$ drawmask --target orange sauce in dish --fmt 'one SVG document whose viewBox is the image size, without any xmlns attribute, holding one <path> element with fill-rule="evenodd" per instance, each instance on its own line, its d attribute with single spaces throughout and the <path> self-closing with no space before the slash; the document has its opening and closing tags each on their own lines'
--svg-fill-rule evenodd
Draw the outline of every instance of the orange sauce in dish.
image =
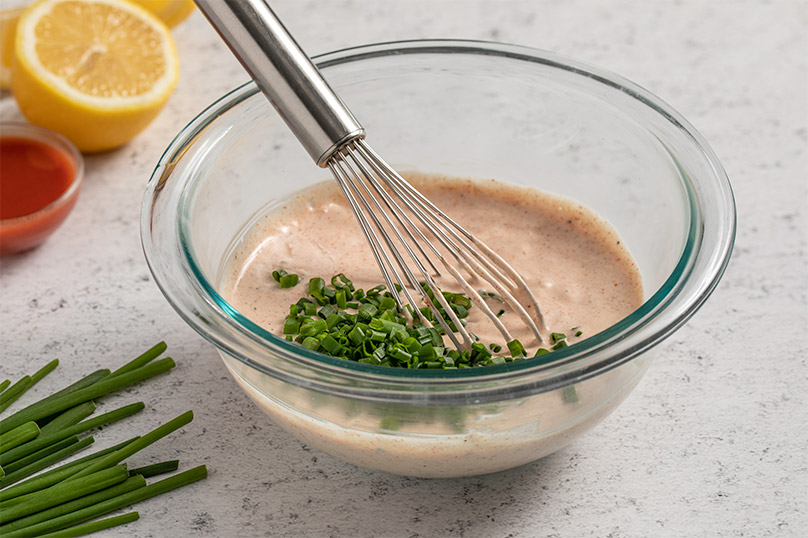
<svg viewBox="0 0 808 538">
<path fill-rule="evenodd" d="M 77 165 L 73 157 L 60 149 L 39 140 L 21 137 L 0 137 L 0 253 L 16 252 L 30 248 L 41 242 L 60 225 L 74 205 L 78 190 L 74 190 L 69 199 L 59 200 L 70 188 L 75 179 Z"/>
</svg>

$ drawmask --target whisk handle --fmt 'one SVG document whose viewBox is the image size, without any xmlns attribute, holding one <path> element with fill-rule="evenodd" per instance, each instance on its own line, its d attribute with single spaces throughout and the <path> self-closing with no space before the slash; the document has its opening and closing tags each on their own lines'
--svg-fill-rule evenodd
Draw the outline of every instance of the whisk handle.
<svg viewBox="0 0 808 538">
<path fill-rule="evenodd" d="M 299 46 L 264 0 L 193 0 L 276 109 L 316 163 L 322 167 L 334 151 L 349 140 L 364 137 L 364 129 L 322 76 L 318 69 Z"/>
</svg>

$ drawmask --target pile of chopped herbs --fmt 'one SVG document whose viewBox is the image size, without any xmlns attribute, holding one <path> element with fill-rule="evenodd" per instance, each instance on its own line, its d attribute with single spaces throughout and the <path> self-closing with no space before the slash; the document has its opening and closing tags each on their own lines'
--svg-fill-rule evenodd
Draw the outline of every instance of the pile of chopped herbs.
<svg viewBox="0 0 808 538">
<path fill-rule="evenodd" d="M 497 355 L 504 348 L 493 342 L 487 346 L 479 341 L 472 343 L 471 350 L 460 351 L 444 345 L 443 330 L 428 306 L 420 308 L 420 314 L 434 326 L 430 327 L 419 322 L 416 313 L 411 311 L 406 317 L 399 309 L 392 293 L 383 284 L 367 290 L 357 289 L 349 278 L 341 273 L 330 278 L 330 285 L 322 278 L 311 278 L 308 283 L 308 294 L 290 306 L 283 328 L 283 333 L 288 341 L 293 341 L 308 349 L 338 358 L 374 365 L 413 369 L 455 369 L 503 364 L 526 358 L 527 353 L 523 345 L 515 339 L 507 343 L 509 355 Z M 473 304 L 470 298 L 462 294 L 442 291 L 443 297 L 463 325 Z M 273 272 L 273 278 L 283 288 L 294 287 L 298 282 L 298 276 L 279 269 Z M 422 287 L 451 330 L 458 330 L 426 284 L 422 282 Z M 566 336 L 562 333 L 552 333 L 552 350 L 567 346 Z M 550 353 L 548 349 L 539 349 L 536 355 Z M 497 297 L 483 291 L 487 297 Z"/>
<path fill-rule="evenodd" d="M 126 418 L 145 409 L 144 402 L 136 402 L 93 417 L 97 400 L 112 392 L 168 371 L 176 365 L 170 357 L 157 359 L 166 349 L 165 343 L 161 342 L 116 370 L 102 369 L 88 375 L 60 390 L 0 420 L 0 537 L 54 536 L 78 536 L 129 523 L 139 518 L 137 511 L 97 520 L 108 513 L 205 478 L 208 470 L 202 465 L 147 484 L 146 478 L 177 471 L 179 460 L 171 460 L 136 468 L 128 468 L 125 460 L 192 421 L 193 413 L 189 411 L 142 435 L 41 472 L 94 444 L 94 436 L 78 437 L 83 433 Z M 30 388 L 58 366 L 58 360 L 54 360 L 31 376 L 26 375 L 12 385 L 8 379 L 0 383 L 0 413 L 11 405 Z"/>
</svg>

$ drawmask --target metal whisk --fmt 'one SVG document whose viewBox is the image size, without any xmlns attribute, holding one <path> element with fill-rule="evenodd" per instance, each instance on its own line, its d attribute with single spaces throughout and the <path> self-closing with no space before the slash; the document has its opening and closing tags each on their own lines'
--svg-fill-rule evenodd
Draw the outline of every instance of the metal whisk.
<svg viewBox="0 0 808 538">
<path fill-rule="evenodd" d="M 195 0 L 201 10 L 255 81 L 317 164 L 329 168 L 345 195 L 371 248 L 388 288 L 393 292 L 400 286 L 400 293 L 393 293 L 399 307 L 427 326 L 431 325 L 419 309 L 419 303 L 427 305 L 458 350 L 471 349 L 472 339 L 434 280 L 441 274 L 438 264 L 453 277 L 475 305 L 485 313 L 508 343 L 513 337 L 468 280 L 477 278 L 489 283 L 531 330 L 539 344 L 543 343 L 542 332 L 547 329 L 535 298 L 523 279 L 509 264 L 486 245 L 456 223 L 393 170 L 365 141 L 365 130 L 323 78 L 319 71 L 286 30 L 264 0 Z M 453 332 L 430 295 L 435 299 L 449 317 L 460 338 Z M 470 276 L 464 278 L 461 269 Z M 422 285 L 424 281 L 431 295 Z"/>
</svg>

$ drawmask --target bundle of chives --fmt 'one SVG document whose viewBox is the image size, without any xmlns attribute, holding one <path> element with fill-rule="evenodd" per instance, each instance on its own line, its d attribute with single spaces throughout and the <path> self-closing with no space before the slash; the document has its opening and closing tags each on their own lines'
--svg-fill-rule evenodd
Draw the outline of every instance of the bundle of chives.
<svg viewBox="0 0 808 538">
<path fill-rule="evenodd" d="M 131 416 L 146 407 L 140 401 L 94 417 L 95 399 L 121 388 L 170 370 L 175 364 L 171 358 L 157 359 L 166 349 L 165 343 L 161 342 L 115 371 L 98 370 L 63 389 L 0 420 L 0 536 L 78 536 L 134 521 L 140 516 L 135 512 L 96 521 L 91 520 L 115 510 L 204 478 L 208 472 L 204 465 L 148 485 L 144 479 L 178 470 L 179 460 L 171 460 L 127 471 L 124 460 L 192 421 L 193 413 L 189 411 L 143 435 L 39 474 L 45 468 L 59 462 L 95 442 L 92 436 L 80 439 L 78 435 L 97 427 Z M 52 361 L 42 369 L 12 385 L 10 381 L 0 382 L 0 412 L 17 400 L 24 392 L 57 366 L 59 361 Z"/>
</svg>

